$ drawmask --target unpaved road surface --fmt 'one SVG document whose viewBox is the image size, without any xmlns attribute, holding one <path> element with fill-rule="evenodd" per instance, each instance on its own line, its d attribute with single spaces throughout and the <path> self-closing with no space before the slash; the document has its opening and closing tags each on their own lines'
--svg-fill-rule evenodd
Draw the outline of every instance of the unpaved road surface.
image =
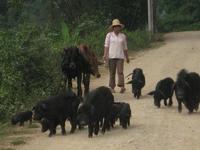
<svg viewBox="0 0 200 150">
<path fill-rule="evenodd" d="M 137 53 L 129 64 L 125 64 L 125 75 L 131 72 L 136 67 L 142 68 L 146 77 L 146 84 L 142 92 L 143 95 L 140 100 L 134 99 L 131 93 L 131 86 L 126 86 L 127 90 L 124 94 L 116 93 L 114 94 L 116 101 L 122 101 L 130 103 L 132 111 L 131 126 L 126 130 L 125 130 L 118 126 L 109 132 L 106 132 L 105 135 L 100 134 L 89 139 L 87 129 L 75 132 L 77 133 L 70 135 L 62 136 L 59 129 L 57 135 L 51 138 L 47 137 L 47 133 L 42 134 L 38 128 L 25 145 L 16 147 L 17 150 L 200 150 L 200 111 L 191 115 L 190 116 L 184 106 L 182 114 L 177 112 L 177 103 L 175 97 L 173 99 L 174 104 L 172 108 L 164 107 L 162 101 L 162 107 L 159 109 L 153 105 L 153 98 L 146 95 L 149 91 L 153 90 L 158 80 L 170 76 L 175 80 L 178 71 L 183 68 L 200 73 L 200 32 L 191 32 L 171 33 L 165 35 L 165 44 L 159 48 L 151 49 L 147 51 Z M 101 70 L 103 78 L 92 80 L 91 87 L 94 88 L 103 85 L 107 85 L 108 81 L 108 74 L 106 69 L 102 66 Z M 66 122 L 66 130 L 69 131 L 69 124 Z M 119 92 L 119 89 L 115 90 Z"/>
</svg>

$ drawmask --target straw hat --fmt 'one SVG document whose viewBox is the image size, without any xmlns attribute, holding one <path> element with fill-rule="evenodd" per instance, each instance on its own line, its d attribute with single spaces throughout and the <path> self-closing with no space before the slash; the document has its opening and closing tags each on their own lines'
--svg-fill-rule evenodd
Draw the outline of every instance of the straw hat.
<svg viewBox="0 0 200 150">
<path fill-rule="evenodd" d="M 119 19 L 115 19 L 112 21 L 112 25 L 110 25 L 109 29 L 111 29 L 115 26 L 121 26 L 119 27 L 124 28 L 124 25 L 120 23 Z"/>
</svg>

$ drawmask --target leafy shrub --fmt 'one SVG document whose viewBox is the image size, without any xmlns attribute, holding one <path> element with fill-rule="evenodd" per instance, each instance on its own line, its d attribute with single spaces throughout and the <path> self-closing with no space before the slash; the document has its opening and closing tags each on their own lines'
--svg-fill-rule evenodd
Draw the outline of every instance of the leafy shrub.
<svg viewBox="0 0 200 150">
<path fill-rule="evenodd" d="M 191 1 L 185 0 L 180 1 L 178 0 L 173 0 L 175 1 L 167 0 L 159 0 L 158 3 L 158 11 L 157 15 L 158 21 L 158 27 L 159 31 L 165 32 L 174 31 L 194 30 L 198 30 L 200 29 L 198 23 L 199 25 L 200 17 L 200 8 L 199 10 L 200 1 L 196 0 L 189 0 Z"/>
<path fill-rule="evenodd" d="M 134 31 L 130 32 L 131 31 L 126 31 L 128 42 L 128 46 L 130 50 L 138 50 L 143 49 L 149 46 L 151 42 L 151 34 L 149 32 L 142 30 L 135 30 L 137 31 L 132 32 Z"/>
<path fill-rule="evenodd" d="M 108 31 L 106 26 L 98 21 L 98 16 L 92 16 L 88 18 L 84 15 L 80 22 L 76 27 L 72 28 L 63 21 L 62 20 L 56 28 L 42 27 L 32 24 L 20 24 L 15 27 L 1 30 L 0 33 L 0 120 L 6 118 L 14 112 L 22 110 L 30 109 L 34 103 L 42 98 L 59 93 L 62 76 L 60 67 L 61 57 L 63 47 L 67 47 L 73 45 L 77 45 L 81 43 L 88 44 L 91 48 L 98 56 L 102 56 L 103 52 L 105 36 Z M 124 31 L 127 33 L 129 49 L 132 50 L 140 49 L 148 46 L 150 43 L 149 33 L 141 30 L 134 31 L 136 32 Z"/>
<path fill-rule="evenodd" d="M 59 64 L 60 64 L 60 55 L 58 51 L 51 50 L 51 45 L 53 41 L 47 37 L 44 33 L 41 34 L 40 28 L 33 26 L 23 25 L 23 27 L 19 27 L 15 29 L 8 30 L 5 32 L 0 32 L 0 44 L 0 64 L 1 76 L 0 99 L 1 97 L 0 106 L 0 119 L 6 116 L 5 113 L 8 114 L 17 110 L 26 109 L 26 105 L 27 106 L 31 104 L 33 99 L 37 94 L 37 97 L 46 96 L 54 93 L 57 91 L 61 76 Z"/>
</svg>

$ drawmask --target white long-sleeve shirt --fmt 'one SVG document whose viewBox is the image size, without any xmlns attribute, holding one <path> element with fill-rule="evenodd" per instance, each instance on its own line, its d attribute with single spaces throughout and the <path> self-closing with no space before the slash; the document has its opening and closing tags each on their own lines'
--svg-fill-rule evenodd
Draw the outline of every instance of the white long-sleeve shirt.
<svg viewBox="0 0 200 150">
<path fill-rule="evenodd" d="M 125 34 L 121 33 L 117 33 L 119 34 L 117 36 L 114 32 L 110 32 L 108 33 L 107 33 L 104 46 L 109 48 L 109 58 L 118 58 L 123 59 L 125 58 L 124 53 L 125 50 L 128 50 L 127 46 L 127 42 Z"/>
</svg>

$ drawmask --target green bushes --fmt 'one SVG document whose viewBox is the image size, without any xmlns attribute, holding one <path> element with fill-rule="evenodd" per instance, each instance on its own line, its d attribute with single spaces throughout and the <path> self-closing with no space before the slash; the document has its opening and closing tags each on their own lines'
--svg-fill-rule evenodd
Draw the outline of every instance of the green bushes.
<svg viewBox="0 0 200 150">
<path fill-rule="evenodd" d="M 108 28 L 111 22 L 106 26 L 100 22 L 98 22 L 98 18 L 94 16 L 92 16 L 88 17 L 90 18 L 86 17 L 80 18 L 83 20 L 80 20 L 80 24 L 77 25 L 74 30 L 73 29 L 70 33 L 70 30 L 65 23 L 64 27 L 64 31 L 62 28 L 62 35 L 68 35 L 64 38 L 66 39 L 62 42 L 66 43 L 64 45 L 70 46 L 71 45 L 79 45 L 80 43 L 84 43 L 90 45 L 91 48 L 97 55 L 102 56 L 103 54 L 105 35 L 106 37 L 107 32 L 109 32 Z M 128 48 L 131 50 L 137 50 L 145 48 L 149 46 L 151 41 L 151 36 L 149 32 L 144 30 L 139 30 L 133 31 L 126 30 L 122 31 L 127 35 L 128 44 Z M 67 36 L 69 39 L 66 38 Z"/>
<path fill-rule="evenodd" d="M 40 97 L 49 95 L 55 93 L 57 90 L 60 80 L 61 75 L 59 66 L 60 62 L 60 56 L 59 51 L 55 51 L 54 49 L 51 49 L 53 41 L 44 33 L 39 28 L 35 26 L 23 25 L 23 28 L 19 27 L 15 29 L 11 29 L 3 32 L 2 30 L 0 33 L 0 65 L 1 78 L 0 95 L 0 119 L 2 119 L 12 112 L 18 111 L 22 109 L 24 110 Z"/>
<path fill-rule="evenodd" d="M 128 46 L 130 50 L 138 50 L 143 49 L 149 47 L 151 42 L 152 42 L 151 39 L 151 34 L 149 32 L 142 30 L 137 30 L 133 32 L 127 31 L 126 31 L 128 42 Z"/>
<path fill-rule="evenodd" d="M 62 48 L 77 44 L 84 43 L 89 44 L 91 48 L 100 58 L 103 54 L 103 49 L 105 37 L 107 32 L 107 28 L 93 19 L 87 19 L 72 29 L 68 25 L 63 22 L 55 29 L 43 27 L 31 24 L 19 24 L 18 26 L 0 31 L 0 120 L 5 119 L 14 112 L 22 110 L 31 109 L 34 103 L 42 98 L 57 94 L 59 91 L 62 75 L 60 67 Z M 146 31 L 138 31 L 133 32 L 125 31 L 128 38 L 129 49 L 134 50 L 144 48 L 150 44 L 149 35 Z"/>
<path fill-rule="evenodd" d="M 199 30 L 200 28 L 200 23 L 198 22 L 195 23 L 193 20 L 193 19 L 190 15 L 180 14 L 173 14 L 166 16 L 165 19 L 160 19 L 159 22 L 158 27 L 159 31 L 169 32 L 170 31 L 180 31 L 195 30 Z"/>
<path fill-rule="evenodd" d="M 170 31 L 178 31 L 195 30 L 199 30 L 200 28 L 199 21 L 200 23 L 200 7 L 199 9 L 200 1 L 198 0 L 189 0 L 191 1 L 185 0 L 181 0 L 183 1 L 177 0 L 172 1 L 170 0 L 159 0 L 158 3 L 158 11 L 157 15 L 158 21 L 158 27 L 159 31 L 169 32 Z"/>
</svg>

